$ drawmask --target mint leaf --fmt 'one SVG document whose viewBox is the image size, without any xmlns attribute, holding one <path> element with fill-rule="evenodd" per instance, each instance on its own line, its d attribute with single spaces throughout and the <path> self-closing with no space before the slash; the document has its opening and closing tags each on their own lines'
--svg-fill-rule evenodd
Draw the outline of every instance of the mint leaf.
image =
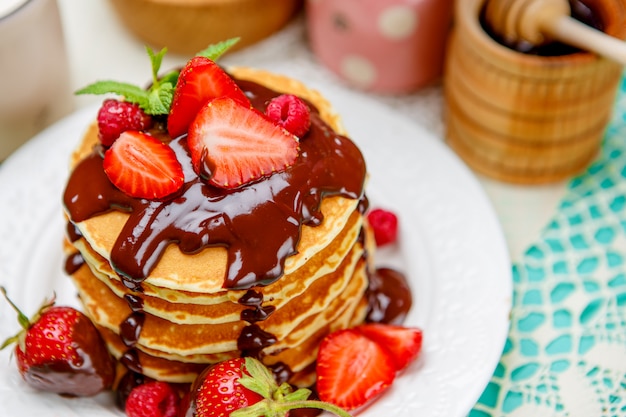
<svg viewBox="0 0 626 417">
<path fill-rule="evenodd" d="M 99 81 L 89 85 L 77 91 L 76 94 L 92 94 L 99 95 L 111 93 L 123 96 L 125 100 L 142 106 L 148 102 L 148 93 L 146 90 L 132 84 L 108 80 L 106 81 Z"/>
<path fill-rule="evenodd" d="M 174 92 L 174 86 L 170 83 L 163 83 L 158 86 L 158 88 L 151 88 L 149 91 L 148 100 L 148 104 L 144 110 L 146 113 L 151 115 L 168 114 L 171 106 Z"/>
<path fill-rule="evenodd" d="M 237 37 L 233 38 L 213 44 L 209 46 L 205 49 L 197 53 L 196 56 L 202 56 L 215 61 L 222 55 L 238 42 L 241 38 Z"/>
<path fill-rule="evenodd" d="M 161 66 L 163 58 L 167 52 L 167 48 L 162 48 L 156 55 L 152 49 L 146 46 L 146 50 L 150 58 L 152 67 L 152 73 L 153 83 L 156 84 L 158 83 L 158 72 Z"/>
</svg>

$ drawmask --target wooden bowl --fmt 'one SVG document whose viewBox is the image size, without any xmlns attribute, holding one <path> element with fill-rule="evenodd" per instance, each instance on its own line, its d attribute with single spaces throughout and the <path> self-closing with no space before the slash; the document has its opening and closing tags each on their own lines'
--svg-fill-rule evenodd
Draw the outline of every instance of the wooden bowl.
<svg viewBox="0 0 626 417">
<path fill-rule="evenodd" d="M 449 145 L 476 171 L 504 181 L 518 183 L 541 183 L 562 180 L 581 170 L 593 159 L 600 147 L 605 128 L 609 121 L 623 68 L 619 64 L 588 52 L 579 52 L 556 56 L 538 56 L 515 51 L 497 42 L 481 26 L 481 14 L 487 0 L 464 0 L 456 2 L 455 23 L 449 45 L 444 78 L 444 92 L 446 103 L 446 135 Z M 626 5 L 618 0 L 588 0 L 587 3 L 604 25 L 604 31 L 621 39 L 626 38 L 626 27 L 622 23 L 626 17 Z"/>
<path fill-rule="evenodd" d="M 131 0 L 110 0 L 111 4 L 125 26 L 135 35 L 147 44 L 157 48 L 167 47 L 170 52 L 188 55 L 192 55 L 213 43 L 235 37 L 241 37 L 240 41 L 232 50 L 239 49 L 259 41 L 282 28 L 302 6 L 302 0 Z"/>
</svg>

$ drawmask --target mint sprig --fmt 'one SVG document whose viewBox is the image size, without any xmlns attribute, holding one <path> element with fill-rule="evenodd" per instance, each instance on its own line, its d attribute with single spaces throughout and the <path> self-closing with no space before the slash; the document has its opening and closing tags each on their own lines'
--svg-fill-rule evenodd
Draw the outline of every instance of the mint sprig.
<svg viewBox="0 0 626 417">
<path fill-rule="evenodd" d="M 75 92 L 76 95 L 93 94 L 97 95 L 112 94 L 123 96 L 125 101 L 136 104 L 146 113 L 150 115 L 165 115 L 169 113 L 179 74 L 178 70 L 171 71 L 160 77 L 159 73 L 167 48 L 162 49 L 156 53 L 150 47 L 145 48 L 150 59 L 152 72 L 152 85 L 147 89 L 128 83 L 108 80 L 95 82 Z M 211 45 L 195 55 L 202 56 L 215 61 L 239 41 L 238 37 Z"/>
</svg>

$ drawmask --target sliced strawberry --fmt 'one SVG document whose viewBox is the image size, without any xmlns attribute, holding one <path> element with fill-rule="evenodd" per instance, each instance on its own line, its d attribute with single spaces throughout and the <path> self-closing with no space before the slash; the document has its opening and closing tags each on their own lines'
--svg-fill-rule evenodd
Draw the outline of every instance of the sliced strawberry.
<svg viewBox="0 0 626 417">
<path fill-rule="evenodd" d="M 184 180 L 183 170 L 174 152 L 168 145 L 149 135 L 135 131 L 125 131 L 105 153 L 103 165 L 105 173 L 114 185 L 129 196 L 140 198 L 156 199 L 165 197 L 177 191 L 182 187 Z"/>
<path fill-rule="evenodd" d="M 351 410 L 361 407 L 375 398 L 388 388 L 394 382 L 396 370 L 395 365 L 388 351 L 356 329 L 347 329 L 333 332 L 324 339 L 320 346 L 317 359 L 317 390 L 321 400 L 334 404 L 347 410 Z"/>
<path fill-rule="evenodd" d="M 235 188 L 259 178 L 283 170 L 295 162 L 299 149 L 298 139 L 287 131 L 268 120 L 261 114 L 255 110 L 245 106 L 230 98 L 224 97 L 210 101 L 200 112 L 190 127 L 187 140 L 195 170 L 201 176 L 208 179 L 211 184 L 223 188 Z"/>
<path fill-rule="evenodd" d="M 171 137 L 175 138 L 187 132 L 189 126 L 201 108 L 211 99 L 221 97 L 229 97 L 249 107 L 250 101 L 229 75 L 218 65 L 213 61 L 204 57 L 193 57 L 181 71 L 176 86 L 168 120 L 168 131 Z"/>
<path fill-rule="evenodd" d="M 395 364 L 396 370 L 400 371 L 408 366 L 409 363 L 416 359 L 421 350 L 422 342 L 422 331 L 419 329 L 386 324 L 372 323 L 368 323 L 356 328 L 371 339 L 391 352 L 391 356 Z"/>
</svg>

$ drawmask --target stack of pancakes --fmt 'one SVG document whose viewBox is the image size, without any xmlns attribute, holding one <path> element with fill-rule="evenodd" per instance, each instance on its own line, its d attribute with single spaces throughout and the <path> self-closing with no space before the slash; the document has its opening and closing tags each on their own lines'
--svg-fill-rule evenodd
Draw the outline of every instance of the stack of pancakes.
<svg viewBox="0 0 626 417">
<path fill-rule="evenodd" d="M 194 254 L 183 253 L 177 244 L 169 244 L 148 276 L 142 282 L 140 291 L 128 287 L 112 265 L 111 250 L 130 215 L 124 211 L 112 210 L 80 222 L 71 222 L 76 232 L 69 233 L 66 246 L 68 258 L 81 259 L 69 270 L 86 312 L 100 330 L 112 354 L 130 369 L 155 379 L 179 383 L 191 382 L 208 364 L 243 355 L 255 355 L 291 383 L 302 386 L 312 385 L 318 344 L 328 332 L 362 323 L 366 315 L 368 276 L 374 246 L 371 234 L 365 223 L 360 200 L 331 195 L 321 201 L 322 222 L 317 226 L 302 225 L 296 254 L 286 258 L 283 276 L 268 285 L 242 289 L 228 289 L 223 286 L 227 265 L 226 249 L 219 247 L 208 247 Z M 260 71 L 235 69 L 237 78 L 250 80 L 279 91 L 292 93 L 305 98 L 316 106 L 325 122 L 338 132 L 342 131 L 338 117 L 332 111 L 328 102 L 317 93 L 290 79 Z M 87 132 L 72 161 L 73 167 L 90 152 L 97 141 L 97 128 L 94 124 Z M 247 331 L 249 340 L 260 340 L 258 346 L 242 347 L 242 337 Z"/>
</svg>

